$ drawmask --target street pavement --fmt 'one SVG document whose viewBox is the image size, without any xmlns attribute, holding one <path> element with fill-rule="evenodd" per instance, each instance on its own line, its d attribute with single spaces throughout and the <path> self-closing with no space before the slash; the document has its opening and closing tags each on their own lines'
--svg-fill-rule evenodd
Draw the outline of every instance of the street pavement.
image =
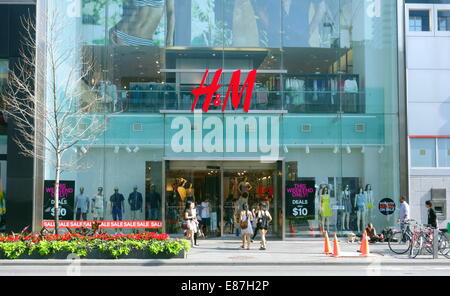
<svg viewBox="0 0 450 296">
<path fill-rule="evenodd" d="M 267 250 L 259 251 L 259 243 L 255 242 L 250 250 L 244 250 L 240 248 L 240 241 L 235 239 L 199 240 L 200 246 L 192 249 L 186 259 L 142 260 L 127 259 L 111 260 L 0 260 L 0 276 L 9 275 L 151 275 L 159 276 L 170 275 L 218 276 L 223 275 L 273 275 L 277 276 L 294 275 L 334 275 L 338 276 L 349 275 L 425 275 L 429 276 L 442 275 L 450 275 L 450 260 L 443 257 L 433 260 L 431 255 L 427 254 L 411 259 L 406 255 L 396 255 L 390 252 L 387 244 L 370 244 L 371 256 L 363 257 L 357 251 L 361 246 L 357 243 L 347 243 L 342 240 L 340 245 L 342 257 L 336 258 L 322 254 L 323 250 L 323 241 L 319 239 L 306 239 L 299 241 L 270 241 Z"/>
</svg>

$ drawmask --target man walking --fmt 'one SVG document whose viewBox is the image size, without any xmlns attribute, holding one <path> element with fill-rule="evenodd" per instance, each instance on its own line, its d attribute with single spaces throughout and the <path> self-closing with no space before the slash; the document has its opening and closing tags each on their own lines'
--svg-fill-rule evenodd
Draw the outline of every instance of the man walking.
<svg viewBox="0 0 450 296">
<path fill-rule="evenodd" d="M 405 227 L 405 222 L 410 219 L 410 209 L 409 205 L 406 200 L 406 197 L 402 196 L 400 199 L 400 206 L 399 221 L 402 232 L 403 231 Z"/>
<path fill-rule="evenodd" d="M 427 208 L 428 212 L 428 219 L 427 224 L 431 226 L 433 228 L 437 228 L 438 223 L 437 222 L 437 216 L 433 208 L 432 207 L 432 202 L 428 200 L 428 201 L 425 202 L 425 207 Z"/>
</svg>

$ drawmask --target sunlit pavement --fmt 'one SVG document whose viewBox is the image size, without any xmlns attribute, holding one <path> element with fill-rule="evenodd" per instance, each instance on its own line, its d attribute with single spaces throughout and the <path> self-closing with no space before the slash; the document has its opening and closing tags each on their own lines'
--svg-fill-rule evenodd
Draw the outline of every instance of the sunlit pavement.
<svg viewBox="0 0 450 296">
<path fill-rule="evenodd" d="M 415 259 L 409 259 L 407 255 L 394 255 L 389 250 L 387 244 L 370 244 L 372 256 L 368 257 L 359 256 L 358 250 L 360 245 L 356 243 L 341 242 L 341 253 L 344 257 L 334 258 L 323 254 L 323 241 L 319 240 L 285 241 L 270 241 L 267 250 L 263 251 L 259 250 L 259 242 L 255 241 L 251 250 L 244 250 L 240 248 L 240 240 L 199 240 L 200 247 L 193 248 L 185 259 L 151 260 L 135 260 L 131 259 L 111 260 L 0 260 L 0 276 L 9 275 L 155 275 L 159 276 L 168 275 L 184 275 L 189 274 L 198 276 L 241 275 L 273 275 L 277 276 L 288 275 L 335 275 L 339 276 L 346 275 L 450 275 L 450 260 L 443 258 L 433 260 L 431 255 L 422 255 Z"/>
</svg>

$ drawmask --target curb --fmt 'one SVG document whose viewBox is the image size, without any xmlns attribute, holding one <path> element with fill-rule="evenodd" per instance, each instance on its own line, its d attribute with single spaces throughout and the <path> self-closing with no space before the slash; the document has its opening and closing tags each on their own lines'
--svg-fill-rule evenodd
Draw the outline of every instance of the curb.
<svg viewBox="0 0 450 296">
<path fill-rule="evenodd" d="M 333 266 L 351 265 L 354 266 L 372 266 L 374 263 L 380 266 L 405 266 L 418 265 L 422 266 L 427 265 L 446 266 L 450 266 L 450 262 L 448 260 L 438 261 L 431 261 L 432 259 L 425 261 L 387 261 L 371 260 L 363 261 L 359 260 L 354 262 L 348 260 L 339 262 L 339 258 L 337 258 L 333 261 L 310 261 L 288 262 L 278 262 L 274 261 L 268 262 L 244 262 L 240 261 L 232 262 L 226 262 L 220 261 L 214 262 L 190 261 L 174 262 L 170 258 L 169 261 L 147 260 L 138 260 L 120 259 L 110 260 L 104 259 L 100 260 L 92 259 L 81 259 L 78 261 L 81 266 L 163 266 L 269 266 L 322 266 L 326 265 Z M 69 266 L 73 264 L 75 260 L 65 260 L 51 259 L 49 260 L 16 260 L 12 261 L 6 260 L 0 260 L 0 267 L 5 266 Z"/>
</svg>

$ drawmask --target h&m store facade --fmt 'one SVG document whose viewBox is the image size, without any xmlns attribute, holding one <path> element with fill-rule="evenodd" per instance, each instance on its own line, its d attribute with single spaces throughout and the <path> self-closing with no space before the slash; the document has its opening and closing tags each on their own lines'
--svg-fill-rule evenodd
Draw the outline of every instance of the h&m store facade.
<svg viewBox="0 0 450 296">
<path fill-rule="evenodd" d="M 75 200 L 81 187 L 89 198 L 103 196 L 102 220 L 113 221 L 110 197 L 117 191 L 125 198 L 122 221 L 162 221 L 162 231 L 175 235 L 183 233 L 180 227 L 185 203 L 188 199 L 198 202 L 209 201 L 208 228 L 210 235 L 224 236 L 234 234 L 236 225 L 233 218 L 242 192 L 247 192 L 250 208 L 262 201 L 267 202 L 274 219 L 269 232 L 282 238 L 305 237 L 319 234 L 323 229 L 338 233 L 359 232 L 371 221 L 379 229 L 395 224 L 401 185 L 400 177 L 401 165 L 401 106 L 399 98 L 398 15 L 403 5 L 391 0 L 114 0 L 105 1 L 81 0 L 37 1 L 38 40 L 45 40 L 51 33 L 47 23 L 51 15 L 58 14 L 57 23 L 65 28 L 58 46 L 62 51 L 74 48 L 78 55 L 64 61 L 60 76 L 65 77 L 64 69 L 82 68 L 86 63 L 93 63 L 87 76 L 78 87 L 87 91 L 79 99 L 81 103 L 100 98 L 101 102 L 91 114 L 105 118 L 106 130 L 93 143 L 80 143 L 64 155 L 64 159 L 78 159 L 84 168 L 63 172 L 61 179 L 74 190 Z M 44 196 L 44 181 L 55 180 L 54 168 L 48 162 L 36 164 L 34 223 L 36 229 L 48 213 Z M 193 90 L 214 84 L 214 77 L 220 86 L 208 105 L 206 95 L 199 95 L 195 109 L 191 110 L 195 97 Z M 238 106 L 232 104 L 232 93 L 226 103 L 227 90 L 232 88 L 237 69 L 241 74 L 235 89 L 246 89 Z M 61 220 L 79 220 L 76 202 Z M 243 107 L 247 94 L 251 95 L 247 112 Z M 93 221 L 94 213 L 89 209 L 85 218 Z M 256 69 L 255 83 L 244 84 L 250 79 Z M 48 90 L 41 90 L 49 98 Z"/>
</svg>

